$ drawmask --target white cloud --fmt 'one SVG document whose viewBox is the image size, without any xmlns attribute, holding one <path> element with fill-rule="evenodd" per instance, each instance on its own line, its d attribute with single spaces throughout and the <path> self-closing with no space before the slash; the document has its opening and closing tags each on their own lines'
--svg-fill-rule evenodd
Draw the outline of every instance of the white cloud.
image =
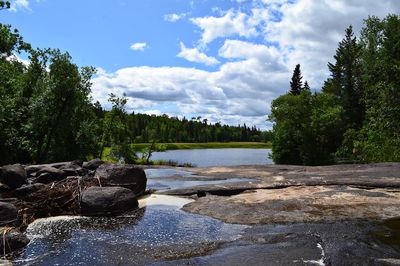
<svg viewBox="0 0 400 266">
<path fill-rule="evenodd" d="M 130 47 L 132 50 L 137 51 L 144 51 L 144 50 L 147 46 L 146 42 L 136 42 L 138 43 L 133 43 Z"/>
<path fill-rule="evenodd" d="M 326 66 L 328 61 L 332 61 L 338 41 L 343 38 L 345 29 L 352 23 L 355 32 L 358 33 L 362 26 L 363 20 L 370 15 L 375 15 L 380 17 L 384 17 L 389 13 L 399 13 L 400 9 L 400 1 L 394 0 L 383 0 L 379 1 L 369 0 L 346 0 L 324 1 L 300 0 L 293 3 L 288 3 L 284 1 L 274 0 L 262 0 L 269 3 L 276 2 L 281 5 L 276 9 L 281 15 L 281 20 L 277 22 L 272 22 L 267 24 L 264 29 L 265 39 L 268 41 L 274 41 L 278 43 L 281 48 L 281 52 L 287 59 L 287 65 L 292 68 L 299 62 L 301 65 L 304 77 L 309 80 L 314 87 L 320 87 L 328 75 Z"/>
<path fill-rule="evenodd" d="M 12 11 L 25 10 L 30 10 L 30 5 L 28 0 L 16 0 L 12 2 L 11 1 L 11 6 L 10 10 Z"/>
<path fill-rule="evenodd" d="M 172 14 L 168 14 L 164 15 L 164 20 L 170 22 L 175 22 L 184 18 L 188 14 L 184 13 L 179 13 L 181 14 L 174 13 L 170 13 Z"/>
<path fill-rule="evenodd" d="M 185 47 L 184 43 L 180 41 L 180 46 L 181 50 L 177 57 L 180 57 L 185 59 L 191 62 L 202 63 L 206 65 L 213 65 L 221 63 L 215 58 L 210 56 L 208 56 L 204 53 L 200 52 L 201 51 L 197 48 L 189 48 Z"/>
<path fill-rule="evenodd" d="M 93 97 L 105 103 L 109 92 L 128 93 L 130 107 L 137 112 L 157 113 L 157 107 L 175 105 L 174 111 L 169 114 L 181 117 L 201 116 L 212 122 L 219 122 L 234 124 L 243 123 L 262 127 L 271 126 L 265 120 L 269 111 L 271 100 L 288 91 L 290 78 L 295 64 L 301 63 L 304 78 L 308 80 L 313 88 L 319 88 L 328 75 L 326 64 L 332 60 L 338 42 L 343 37 L 345 28 L 352 23 L 356 33 L 362 26 L 362 20 L 369 15 L 376 15 L 382 17 L 389 13 L 400 13 L 400 0 L 339 0 L 333 1 L 323 0 L 319 1 L 305 0 L 290 1 L 278 0 L 255 0 L 248 2 L 256 3 L 248 9 L 230 9 L 215 16 L 191 18 L 192 22 L 201 29 L 200 44 L 204 46 L 221 37 L 223 45 L 217 48 L 221 63 L 216 71 L 206 71 L 193 68 L 171 67 L 141 67 L 123 68 L 113 73 L 99 72 L 97 77 L 93 79 Z M 178 56 L 192 62 L 211 65 L 219 63 L 217 59 L 207 55 L 199 48 L 188 48 L 181 42 L 181 50 Z M 262 37 L 265 42 L 260 44 Z M 207 49 L 215 48 L 211 46 Z"/>
<path fill-rule="evenodd" d="M 201 40 L 202 44 L 207 44 L 218 38 L 236 36 L 244 37 L 248 38 L 257 35 L 257 30 L 254 24 L 249 20 L 249 16 L 247 14 L 237 11 L 231 10 L 227 11 L 225 15 L 220 17 L 216 17 L 212 16 L 192 18 L 191 22 L 198 26 L 202 31 L 202 36 Z"/>
</svg>

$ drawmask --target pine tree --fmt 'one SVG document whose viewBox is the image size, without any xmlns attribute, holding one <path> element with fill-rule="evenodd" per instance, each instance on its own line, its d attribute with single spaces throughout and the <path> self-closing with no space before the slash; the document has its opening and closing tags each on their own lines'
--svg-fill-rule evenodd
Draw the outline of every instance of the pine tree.
<svg viewBox="0 0 400 266">
<path fill-rule="evenodd" d="M 294 95 L 299 95 L 303 89 L 301 72 L 300 68 L 300 64 L 297 64 L 293 72 L 293 75 L 290 84 L 291 90 L 290 88 L 290 93 Z"/>
<path fill-rule="evenodd" d="M 310 87 L 307 81 L 305 81 L 304 85 L 303 90 L 308 91 L 310 91 Z"/>
<path fill-rule="evenodd" d="M 357 128 L 361 127 L 364 114 L 364 107 L 361 100 L 364 92 L 361 76 L 362 76 L 360 57 L 361 51 L 361 47 L 353 33 L 352 26 L 349 26 L 345 32 L 345 37 L 339 44 L 335 56 L 334 54 L 335 63 L 328 63 L 328 67 L 331 73 L 331 77 L 325 82 L 323 89 L 324 92 L 333 94 L 340 100 L 341 104 L 344 109 L 347 122 L 349 126 Z"/>
</svg>

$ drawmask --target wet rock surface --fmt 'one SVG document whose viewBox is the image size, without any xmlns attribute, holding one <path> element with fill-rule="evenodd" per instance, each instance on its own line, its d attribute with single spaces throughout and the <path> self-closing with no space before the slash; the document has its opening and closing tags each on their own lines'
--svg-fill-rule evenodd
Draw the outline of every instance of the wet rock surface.
<svg viewBox="0 0 400 266">
<path fill-rule="evenodd" d="M 12 204 L 11 203 L 3 202 L 0 201 L 0 226 L 12 223 L 17 221 L 18 211 L 16 207 Z"/>
<path fill-rule="evenodd" d="M 29 243 L 29 239 L 23 234 L 17 230 L 13 228 L 2 227 L 4 228 L 0 228 L 1 241 L 0 242 L 0 250 L 3 252 L 7 253 L 20 249 L 24 247 Z M 1 266 L 1 261 L 0 264 Z"/>
</svg>

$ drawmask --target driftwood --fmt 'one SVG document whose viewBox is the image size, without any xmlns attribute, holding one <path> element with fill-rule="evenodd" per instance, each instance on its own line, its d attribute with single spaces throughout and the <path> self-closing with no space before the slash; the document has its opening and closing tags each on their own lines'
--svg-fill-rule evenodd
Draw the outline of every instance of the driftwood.
<svg viewBox="0 0 400 266">
<path fill-rule="evenodd" d="M 80 213 L 80 200 L 81 192 L 88 187 L 95 186 L 99 186 L 98 180 L 90 177 L 72 177 L 50 184 L 37 191 L 25 197 L 18 200 L 15 204 L 19 211 L 19 220 L 17 226 L 22 230 L 24 230 L 28 224 L 32 222 L 36 219 L 60 215 L 76 215 Z"/>
</svg>

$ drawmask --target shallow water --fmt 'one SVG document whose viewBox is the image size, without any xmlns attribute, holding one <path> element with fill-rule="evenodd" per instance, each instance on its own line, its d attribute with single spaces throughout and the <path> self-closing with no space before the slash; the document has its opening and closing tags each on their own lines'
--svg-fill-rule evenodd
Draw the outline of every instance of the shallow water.
<svg viewBox="0 0 400 266">
<path fill-rule="evenodd" d="M 191 187 L 203 185 L 222 184 L 226 183 L 249 182 L 255 181 L 255 179 L 239 178 L 231 178 L 216 180 L 201 177 L 193 175 L 191 172 L 183 170 L 175 169 L 170 169 L 160 168 L 158 169 L 147 169 L 145 170 L 147 178 L 147 187 L 150 189 L 155 189 L 158 191 L 165 191 L 171 189 L 178 189 Z M 172 179 L 167 177 L 175 176 L 184 177 L 183 179 Z M 197 179 L 195 180 L 190 180 L 190 178 Z"/>
<path fill-rule="evenodd" d="M 181 164 L 186 163 L 191 163 L 198 167 L 224 166 L 245 165 L 272 164 L 272 160 L 268 158 L 271 151 L 270 149 L 256 149 L 234 148 L 225 148 L 223 149 L 203 149 L 181 150 L 171 150 L 164 152 L 154 152 L 152 155 L 152 160 L 170 160 L 175 161 Z"/>
<path fill-rule="evenodd" d="M 31 242 L 22 254 L 13 261 L 17 265 L 67 265 L 89 265 L 142 264 L 154 261 L 161 258 L 195 252 L 199 248 L 216 242 L 231 241 L 240 237 L 242 231 L 247 226 L 226 224 L 214 219 L 184 212 L 179 209 L 182 205 L 190 202 L 190 200 L 169 196 L 153 196 L 140 200 L 143 207 L 134 212 L 119 217 L 109 218 L 102 217 L 96 218 L 63 216 L 36 220 L 27 229 L 27 234 Z"/>
</svg>

